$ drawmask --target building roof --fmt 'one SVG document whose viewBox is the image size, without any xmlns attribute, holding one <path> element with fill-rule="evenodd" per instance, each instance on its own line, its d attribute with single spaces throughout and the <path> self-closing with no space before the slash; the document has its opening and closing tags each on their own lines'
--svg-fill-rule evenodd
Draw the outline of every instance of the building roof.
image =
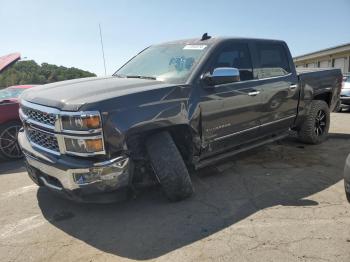
<svg viewBox="0 0 350 262">
<path fill-rule="evenodd" d="M 330 55 L 336 53 L 344 52 L 346 51 L 350 51 L 350 43 L 345 43 L 347 44 L 343 44 L 328 48 L 316 51 L 301 55 L 297 56 L 293 58 L 295 61 L 307 59 L 311 59 L 317 57 Z"/>
</svg>

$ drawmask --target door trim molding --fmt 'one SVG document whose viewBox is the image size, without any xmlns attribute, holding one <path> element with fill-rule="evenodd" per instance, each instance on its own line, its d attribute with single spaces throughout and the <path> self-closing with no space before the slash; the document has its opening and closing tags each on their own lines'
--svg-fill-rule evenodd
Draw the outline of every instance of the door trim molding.
<svg viewBox="0 0 350 262">
<path fill-rule="evenodd" d="M 296 114 L 276 120 L 266 123 L 253 127 L 236 132 L 230 134 L 215 138 L 214 139 L 213 141 L 219 141 L 227 138 L 230 137 L 244 133 L 258 128 L 261 127 L 267 126 L 272 124 L 276 123 L 292 118 L 296 117 Z"/>
</svg>

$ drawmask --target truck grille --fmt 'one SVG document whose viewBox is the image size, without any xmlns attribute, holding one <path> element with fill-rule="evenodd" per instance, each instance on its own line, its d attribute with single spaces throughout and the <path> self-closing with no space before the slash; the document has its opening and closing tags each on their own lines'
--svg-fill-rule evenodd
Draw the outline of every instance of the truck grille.
<svg viewBox="0 0 350 262">
<path fill-rule="evenodd" d="M 68 129 L 66 130 L 62 128 L 62 119 L 64 120 L 66 115 L 85 115 L 85 112 L 76 112 L 62 111 L 56 108 L 41 105 L 22 100 L 21 99 L 20 106 L 19 115 L 23 123 L 23 124 L 27 138 L 32 145 L 37 148 L 52 154 L 58 155 L 65 154 L 90 157 L 94 155 L 105 154 L 105 150 L 104 149 L 98 152 L 87 152 L 79 151 L 75 148 L 70 151 L 67 150 L 65 142 L 70 139 L 80 139 L 84 140 L 91 139 L 103 139 L 102 133 L 102 129 L 86 130 L 80 130 Z M 98 115 L 100 118 L 98 111 L 92 111 L 88 114 Z"/>
<path fill-rule="evenodd" d="M 40 123 L 54 127 L 56 119 L 56 115 L 54 114 L 44 112 L 34 109 L 23 106 L 21 106 L 22 112 L 30 119 Z"/>
<path fill-rule="evenodd" d="M 38 130 L 30 128 L 26 128 L 26 132 L 29 140 L 33 143 L 37 145 L 58 153 L 59 153 L 59 148 L 57 138 L 53 135 L 49 134 L 45 132 L 42 132 Z"/>
</svg>

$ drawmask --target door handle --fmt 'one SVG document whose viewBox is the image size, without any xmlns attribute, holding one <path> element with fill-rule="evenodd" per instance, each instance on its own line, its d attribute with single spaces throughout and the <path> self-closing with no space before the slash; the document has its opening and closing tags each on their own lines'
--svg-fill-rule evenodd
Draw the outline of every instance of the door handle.
<svg viewBox="0 0 350 262">
<path fill-rule="evenodd" d="M 251 96 L 255 96 L 261 93 L 259 92 L 261 91 L 251 91 L 253 92 L 249 92 L 248 95 Z"/>
<path fill-rule="evenodd" d="M 294 85 L 290 85 L 289 89 L 292 90 L 296 89 L 298 85 L 296 84 L 292 84 Z"/>
</svg>

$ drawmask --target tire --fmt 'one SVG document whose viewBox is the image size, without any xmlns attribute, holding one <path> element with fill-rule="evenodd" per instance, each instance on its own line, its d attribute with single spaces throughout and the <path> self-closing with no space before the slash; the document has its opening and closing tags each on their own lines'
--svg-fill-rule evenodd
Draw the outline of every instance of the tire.
<svg viewBox="0 0 350 262">
<path fill-rule="evenodd" d="M 163 192 L 170 201 L 179 201 L 190 197 L 194 192 L 191 180 L 187 168 L 171 136 L 168 132 L 160 132 L 149 137 L 146 142 L 146 149 L 155 174 L 162 187 Z"/>
<path fill-rule="evenodd" d="M 348 202 L 350 203 L 350 193 L 346 192 L 346 197 Z"/>
<path fill-rule="evenodd" d="M 330 123 L 330 111 L 328 105 L 325 101 L 317 100 L 311 101 L 311 106 L 310 110 L 307 115 L 298 132 L 299 140 L 305 143 L 310 144 L 317 144 L 321 143 L 327 139 Z"/>
<path fill-rule="evenodd" d="M 22 159 L 23 155 L 20 148 L 18 144 L 17 137 L 19 129 L 22 127 L 21 123 L 17 121 L 13 121 L 4 124 L 0 126 L 0 158 L 4 159 L 13 160 Z"/>
</svg>

